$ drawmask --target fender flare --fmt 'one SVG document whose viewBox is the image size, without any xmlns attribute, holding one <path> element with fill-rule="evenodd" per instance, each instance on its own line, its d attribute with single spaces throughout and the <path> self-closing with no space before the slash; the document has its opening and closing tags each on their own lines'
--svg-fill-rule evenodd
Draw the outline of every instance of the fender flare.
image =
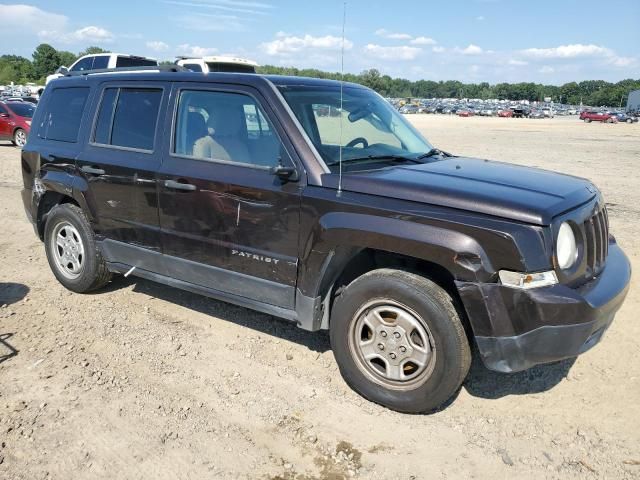
<svg viewBox="0 0 640 480">
<path fill-rule="evenodd" d="M 315 311 L 324 310 L 324 319 L 319 319 L 317 313 L 309 329 L 317 329 L 326 324 L 327 310 L 317 307 L 327 301 L 328 294 L 337 278 L 351 259 L 365 249 L 373 249 L 415 258 L 436 264 L 450 272 L 455 280 L 478 281 L 486 281 L 494 275 L 494 270 L 486 253 L 477 240 L 462 232 L 407 220 L 357 213 L 333 212 L 323 216 L 312 232 L 303 248 L 298 281 L 298 296 L 316 305 Z"/>
</svg>

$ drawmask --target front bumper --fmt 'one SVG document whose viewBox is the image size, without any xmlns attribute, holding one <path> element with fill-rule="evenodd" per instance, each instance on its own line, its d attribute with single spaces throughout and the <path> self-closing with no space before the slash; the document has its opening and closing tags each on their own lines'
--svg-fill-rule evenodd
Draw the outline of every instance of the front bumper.
<svg viewBox="0 0 640 480">
<path fill-rule="evenodd" d="M 630 284 L 631 268 L 627 258 L 616 242 L 611 242 L 605 268 L 597 278 L 575 289 L 560 284 L 536 289 L 524 290 L 509 287 L 499 284 L 456 282 L 473 329 L 482 360 L 489 369 L 504 372 L 517 372 L 542 363 L 546 363 L 577 356 L 598 343 L 624 301 Z"/>
</svg>

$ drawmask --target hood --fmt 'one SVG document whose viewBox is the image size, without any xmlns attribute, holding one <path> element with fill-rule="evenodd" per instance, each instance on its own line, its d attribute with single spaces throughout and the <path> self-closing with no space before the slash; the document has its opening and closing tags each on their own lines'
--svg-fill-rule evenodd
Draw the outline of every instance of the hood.
<svg viewBox="0 0 640 480">
<path fill-rule="evenodd" d="M 374 193 L 381 196 L 471 211 L 538 225 L 549 225 L 554 217 L 587 202 L 596 196 L 598 191 L 588 180 L 535 168 L 525 167 L 493 161 L 459 157 L 450 157 L 424 164 L 409 165 L 364 172 L 353 172 L 343 175 L 343 190 L 368 194 Z"/>
</svg>

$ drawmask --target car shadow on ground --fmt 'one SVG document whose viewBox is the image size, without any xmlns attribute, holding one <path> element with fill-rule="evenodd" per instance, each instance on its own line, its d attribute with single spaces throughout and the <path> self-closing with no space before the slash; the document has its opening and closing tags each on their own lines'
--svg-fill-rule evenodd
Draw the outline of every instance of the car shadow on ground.
<svg viewBox="0 0 640 480">
<path fill-rule="evenodd" d="M 214 316 L 218 319 L 246 327 L 256 331 L 305 346 L 315 352 L 323 353 L 331 349 L 327 332 L 308 332 L 298 328 L 295 323 L 182 290 L 139 278 L 116 276 L 112 282 L 95 294 L 119 290 L 133 285 L 133 291 L 166 301 L 203 314 Z M 475 349 L 471 369 L 462 387 L 472 396 L 488 399 L 497 399 L 511 395 L 523 395 L 539 393 L 552 389 L 566 377 L 576 359 L 570 359 L 550 364 L 537 366 L 523 372 L 507 374 L 487 370 Z M 446 409 L 455 399 L 457 395 L 439 409 Z"/>
<path fill-rule="evenodd" d="M 21 300 L 29 293 L 30 289 L 25 285 L 17 283 L 9 282 L 0 282 L 0 308 L 4 305 L 8 306 Z"/>
<path fill-rule="evenodd" d="M 524 371 L 515 373 L 502 373 L 491 371 L 485 367 L 476 351 L 473 359 L 471 368 L 463 387 L 473 396 L 488 399 L 498 399 L 506 396 L 535 394 L 550 390 L 566 378 L 576 359 L 574 358 L 548 364 L 536 366 Z"/>
<path fill-rule="evenodd" d="M 150 281 L 141 278 L 117 276 L 110 284 L 96 293 L 118 290 L 134 284 L 133 291 L 151 296 L 189 309 L 204 314 L 214 316 L 219 319 L 249 328 L 256 331 L 306 346 L 310 350 L 320 353 L 330 350 L 329 338 L 327 332 L 308 332 L 297 327 L 295 323 L 272 316 L 189 292 Z"/>
</svg>

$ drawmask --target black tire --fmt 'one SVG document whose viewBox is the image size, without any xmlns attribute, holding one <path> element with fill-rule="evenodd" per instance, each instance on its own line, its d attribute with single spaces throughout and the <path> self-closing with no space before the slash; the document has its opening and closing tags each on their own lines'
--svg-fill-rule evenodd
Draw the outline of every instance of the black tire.
<svg viewBox="0 0 640 480">
<path fill-rule="evenodd" d="M 443 288 L 427 278 L 404 271 L 392 269 L 378 269 L 365 274 L 348 285 L 335 300 L 331 314 L 330 335 L 332 349 L 343 378 L 354 390 L 367 399 L 396 411 L 408 413 L 420 413 L 432 411 L 440 407 L 456 394 L 467 374 L 471 363 L 471 351 L 463 325 L 452 299 Z M 416 314 L 416 318 L 426 326 L 433 349 L 426 375 L 407 385 L 386 381 L 376 377 L 375 373 L 368 372 L 353 346 L 361 334 L 354 329 L 363 308 L 383 299 L 390 299 L 398 306 Z M 380 337 L 376 336 L 373 343 Z"/>
<path fill-rule="evenodd" d="M 109 282 L 112 276 L 108 270 L 105 262 L 96 246 L 94 233 L 86 216 L 81 208 L 73 204 L 62 204 L 54 207 L 48 214 L 45 227 L 44 236 L 45 250 L 50 267 L 56 278 L 65 288 L 78 293 L 87 292 L 101 288 Z M 53 232 L 63 224 L 70 224 L 78 234 L 82 243 L 84 254 L 82 258 L 82 269 L 76 278 L 69 278 L 64 272 L 64 268 L 57 263 L 52 240 Z"/>
<path fill-rule="evenodd" d="M 634 122 L 633 121 L 632 119 L 627 119 L 626 122 L 630 124 Z"/>
</svg>

